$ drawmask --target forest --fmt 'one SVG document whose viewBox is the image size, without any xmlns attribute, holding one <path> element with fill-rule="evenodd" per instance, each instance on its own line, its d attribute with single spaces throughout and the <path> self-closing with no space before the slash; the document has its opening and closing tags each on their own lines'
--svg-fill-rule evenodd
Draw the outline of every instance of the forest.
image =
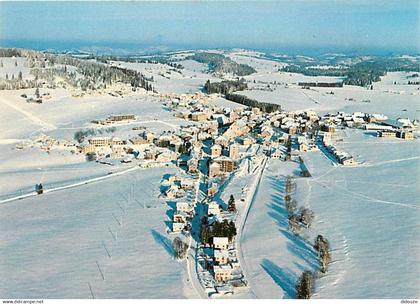
<svg viewBox="0 0 420 304">
<path fill-rule="evenodd" d="M 283 72 L 296 73 L 300 73 L 307 76 L 324 76 L 343 77 L 343 83 L 347 85 L 368 86 L 375 82 L 379 81 L 381 76 L 385 76 L 387 72 L 404 71 L 416 72 L 420 71 L 420 67 L 417 63 L 405 58 L 397 57 L 396 58 L 390 57 L 375 57 L 345 66 L 340 66 L 328 68 L 317 68 L 314 66 L 314 62 L 296 63 L 291 64 L 279 70 Z"/>
<path fill-rule="evenodd" d="M 201 63 L 207 64 L 210 71 L 216 74 L 226 74 L 224 73 L 232 74 L 238 76 L 246 76 L 252 74 L 256 72 L 256 70 L 250 66 L 245 64 L 239 64 L 231 59 L 221 54 L 200 52 L 187 57 L 186 59 L 194 60 Z"/>
<path fill-rule="evenodd" d="M 23 79 L 19 77 L 12 79 L 2 79 L 0 82 L 0 89 L 19 89 L 40 87 L 45 86 L 53 88 L 59 86 L 63 87 L 70 86 L 75 88 L 79 88 L 83 91 L 100 89 L 104 89 L 116 83 L 129 84 L 134 92 L 138 88 L 143 88 L 148 91 L 153 91 L 154 89 L 149 81 L 141 73 L 127 69 L 108 65 L 92 60 L 76 58 L 68 55 L 52 54 L 29 50 L 17 49 L 0 49 L 0 57 L 26 57 L 31 73 L 35 79 Z"/>
</svg>

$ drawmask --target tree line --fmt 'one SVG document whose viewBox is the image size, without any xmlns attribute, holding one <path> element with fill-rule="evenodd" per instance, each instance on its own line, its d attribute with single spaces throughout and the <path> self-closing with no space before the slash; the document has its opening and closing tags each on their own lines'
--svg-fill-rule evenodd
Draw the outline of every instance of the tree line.
<svg viewBox="0 0 420 304">
<path fill-rule="evenodd" d="M 89 90 L 103 89 L 115 83 L 123 83 L 131 86 L 134 91 L 138 88 L 143 88 L 148 91 L 155 91 L 150 82 L 143 74 L 136 71 L 124 68 L 112 66 L 95 61 L 77 58 L 68 55 L 44 53 L 30 50 L 18 49 L 1 49 L 0 55 L 11 56 L 25 57 L 31 70 L 31 73 L 35 76 L 35 80 L 2 80 L 0 86 L 6 89 L 31 88 L 42 86 L 44 79 L 51 86 L 55 86 L 55 79 L 58 78 L 64 79 L 64 85 L 69 85 L 73 87 L 79 88 L 84 91 Z"/>
<path fill-rule="evenodd" d="M 243 95 L 233 93 L 229 93 L 225 95 L 226 99 L 246 106 L 254 108 L 258 108 L 262 111 L 268 113 L 277 111 L 281 111 L 281 106 L 277 104 L 270 103 L 264 102 L 260 102 L 256 100 Z"/>
<path fill-rule="evenodd" d="M 229 241 L 230 241 L 235 237 L 237 233 L 234 221 L 223 220 L 222 222 L 216 221 L 210 225 L 207 217 L 203 217 L 201 224 L 201 232 L 200 239 L 203 244 L 209 244 L 213 237 L 228 237 Z"/>
<path fill-rule="evenodd" d="M 211 83 L 210 80 L 207 80 L 204 86 L 204 90 L 207 94 L 211 94 L 216 93 L 225 95 L 226 94 L 232 93 L 236 91 L 240 91 L 245 90 L 248 88 L 247 84 L 243 78 L 239 80 L 224 80 L 220 82 L 215 82 Z"/>
</svg>

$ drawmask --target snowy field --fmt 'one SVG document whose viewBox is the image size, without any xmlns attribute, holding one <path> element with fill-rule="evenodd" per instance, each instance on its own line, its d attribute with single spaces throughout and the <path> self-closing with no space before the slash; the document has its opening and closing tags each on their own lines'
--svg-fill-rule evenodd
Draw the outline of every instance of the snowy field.
<svg viewBox="0 0 420 304">
<path fill-rule="evenodd" d="M 260 101 L 270 102 L 281 105 L 283 109 L 290 111 L 306 109 L 312 109 L 321 113 L 338 111 L 353 112 L 359 111 L 371 113 L 382 113 L 390 117 L 396 118 L 401 117 L 420 118 L 420 107 L 419 100 L 420 96 L 419 85 L 390 84 L 390 81 L 402 81 L 406 77 L 401 73 L 390 73 L 384 77 L 382 82 L 374 83 L 374 90 L 368 90 L 364 88 L 353 86 L 345 86 L 342 88 L 320 88 L 302 89 L 294 85 L 296 79 L 288 79 L 284 77 L 271 75 L 265 77 L 267 82 L 277 81 L 277 85 L 269 85 L 274 91 L 247 90 L 240 93 Z M 279 81 L 292 85 L 287 87 Z M 258 83 L 253 85 L 258 87 L 262 87 Z"/>
<path fill-rule="evenodd" d="M 5 298 L 172 298 L 195 297 L 189 293 L 193 288 L 187 285 L 185 267 L 172 258 L 171 241 L 165 231 L 166 203 L 157 198 L 159 191 L 158 184 L 164 174 L 172 172 L 167 169 L 140 169 L 131 173 L 105 181 L 10 203 L 0 205 L 0 228 L 2 232 L 0 239 L 1 253 L 0 272 L 9 274 L 0 278 L 0 297 Z"/>
<path fill-rule="evenodd" d="M 114 62 L 121 66 L 142 72 L 147 77 L 153 77 L 154 82 L 152 82 L 152 86 L 162 93 L 176 93 L 180 94 L 187 93 L 193 93 L 201 91 L 203 86 L 208 79 L 212 81 L 220 81 L 220 78 L 215 78 L 212 74 L 208 73 L 207 65 L 190 60 L 182 60 L 176 63 L 184 66 L 184 68 L 179 70 L 180 72 L 173 71 L 173 68 L 165 64 L 138 63 L 120 62 Z"/>
<path fill-rule="evenodd" d="M 306 269 L 314 269 L 318 263 L 311 245 L 315 236 L 322 233 L 331 243 L 333 261 L 327 274 L 317 280 L 315 298 L 418 298 L 420 282 L 418 278 L 420 261 L 419 256 L 419 205 L 420 187 L 418 182 L 420 153 L 418 140 L 414 141 L 389 140 L 373 137 L 360 131 L 346 130 L 341 147 L 357 158 L 363 165 L 352 167 L 333 166 L 330 160 L 319 151 L 302 154 L 313 177 L 309 178 L 297 178 L 297 205 L 309 206 L 315 213 L 315 223 L 310 230 L 303 233 L 304 238 L 296 238 L 287 231 L 287 215 L 282 198 L 284 194 L 284 176 L 290 174 L 298 175 L 297 164 L 271 160 L 267 166 L 244 230 L 242 247 L 252 290 L 258 298 L 295 298 L 294 285 L 301 272 Z"/>
</svg>

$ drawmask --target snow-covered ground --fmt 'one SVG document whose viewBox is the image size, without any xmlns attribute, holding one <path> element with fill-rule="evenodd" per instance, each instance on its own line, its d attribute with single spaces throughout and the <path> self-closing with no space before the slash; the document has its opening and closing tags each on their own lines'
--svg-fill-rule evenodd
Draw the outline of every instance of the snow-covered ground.
<svg viewBox="0 0 420 304">
<path fill-rule="evenodd" d="M 241 239 L 244 260 L 244 264 L 252 292 L 257 298 L 282 298 L 286 299 L 295 298 L 295 284 L 301 272 L 306 269 L 314 270 L 317 265 L 316 256 L 308 241 L 300 237 L 296 237 L 287 229 L 288 221 L 283 199 L 284 193 L 284 184 L 285 176 L 291 174 L 298 169 L 298 164 L 271 159 L 267 164 L 248 216 Z"/>
<path fill-rule="evenodd" d="M 420 156 L 419 141 L 377 138 L 360 130 L 346 130 L 338 133 L 344 139 L 336 145 L 354 156 L 360 165 L 352 167 L 335 166 L 319 151 L 302 154 L 313 177 L 299 179 L 297 163 L 271 160 L 266 165 L 239 236 L 239 258 L 250 287 L 249 291 L 233 296 L 257 298 L 293 298 L 296 279 L 304 269 L 316 269 L 317 262 L 310 244 L 317 233 L 323 234 L 331 243 L 333 260 L 327 275 L 317 280 L 316 298 L 419 298 L 419 196 Z M 171 169 L 139 169 L 88 184 L 6 203 L 0 205 L 0 273 L 7 273 L 0 280 L 0 298 L 178 298 L 198 296 L 188 281 L 186 262 L 173 261 L 170 237 L 166 234 L 166 203 L 158 199 L 159 182 L 164 174 L 176 172 Z M 15 145 L 43 133 L 54 138 L 72 140 L 76 130 L 96 127 L 90 120 L 105 118 L 113 114 L 136 114 L 137 122 L 118 125 L 113 135 L 125 139 L 139 134 L 133 127 L 144 126 L 157 133 L 166 130 L 171 131 L 189 122 L 174 117 L 156 97 L 141 93 L 118 97 L 106 95 L 75 98 L 64 89 L 48 90 L 52 98 L 42 104 L 27 103 L 19 94 L 34 94 L 32 90 L 0 91 L 0 200 L 32 191 L 35 183 L 43 182 L 47 189 L 72 184 L 128 169 L 132 164 L 115 167 L 86 162 L 82 155 L 54 148 L 49 154 L 36 147 L 22 150 L 14 149 Z M 405 85 L 408 73 L 389 73 L 370 90 L 358 87 L 300 89 L 295 84 L 299 81 L 337 81 L 334 77 L 317 78 L 278 72 L 281 63 L 259 58 L 257 53 L 236 51 L 228 54 L 235 61 L 252 65 L 258 72 L 246 77 L 252 89 L 241 93 L 261 101 L 279 103 L 285 110 L 314 109 L 321 112 L 334 111 L 382 113 L 392 118 L 405 117 L 420 119 L 419 85 Z M 207 72 L 207 66 L 190 60 L 182 60 L 183 69 L 181 74 L 162 64 L 120 63 L 155 78 L 153 84 L 161 92 L 189 93 L 199 91 L 205 80 L 220 81 Z M 316 217 L 313 227 L 298 238 L 288 232 L 283 200 L 284 177 L 289 174 L 296 175 L 298 204 L 307 206 L 314 210 Z M 245 163 L 223 192 L 220 199 L 226 202 L 232 193 L 236 197 L 240 218 L 248 208 L 240 199 L 247 196 L 245 185 L 251 187 L 255 178 L 254 173 Z M 14 71 L 21 66 L 24 79 L 30 76 L 24 61 L 18 58 L 18 67 L 11 61 L 3 58 L 4 67 L 0 71 L 0 77 L 7 71 Z M 234 108 L 238 105 L 219 97 L 214 103 Z M 255 90 L 268 82 L 272 91 Z"/>
<path fill-rule="evenodd" d="M 330 241 L 333 261 L 327 274 L 317 280 L 315 298 L 419 298 L 419 292 L 419 223 L 418 225 L 420 188 L 418 182 L 420 153 L 418 140 L 414 141 L 388 140 L 374 137 L 359 130 L 347 130 L 342 135 L 344 139 L 340 146 L 364 164 L 354 167 L 335 166 L 319 151 L 302 154 L 313 177 L 309 178 L 297 178 L 297 192 L 296 197 L 298 205 L 309 206 L 315 213 L 316 218 L 312 228 L 303 233 L 304 238 L 297 238 L 287 231 L 287 213 L 282 199 L 285 175 L 298 173 L 298 164 L 271 160 L 267 166 L 244 229 L 242 246 L 249 280 L 254 294 L 259 298 L 295 298 L 295 283 L 301 272 L 307 269 L 314 270 L 318 263 L 312 247 L 314 237 L 318 234 L 322 234 Z"/>
<path fill-rule="evenodd" d="M 184 264 L 173 260 L 171 242 L 165 230 L 166 203 L 157 199 L 159 192 L 158 184 L 164 174 L 170 172 L 170 169 L 139 169 L 128 174 L 78 188 L 74 188 L 0 205 L 0 228 L 2 232 L 0 238 L 1 255 L 0 264 L 1 273 L 8 273 L 0 279 L 0 295 L 4 298 L 172 298 L 194 297 L 191 286 L 187 285 L 187 278 Z"/>
<path fill-rule="evenodd" d="M 267 76 L 265 81 L 270 82 L 277 81 L 277 84 L 270 84 L 272 91 L 252 90 L 247 90 L 240 93 L 260 101 L 269 102 L 281 105 L 283 109 L 290 111 L 306 109 L 312 109 L 321 113 L 338 111 L 353 112 L 359 111 L 371 113 L 381 113 L 394 118 L 401 117 L 420 118 L 420 107 L 418 102 L 420 94 L 419 85 L 390 84 L 389 81 L 400 81 L 406 78 L 400 73 L 390 73 L 384 77 L 382 82 L 374 83 L 374 90 L 368 90 L 364 88 L 353 86 L 345 86 L 342 88 L 319 88 L 303 89 L 294 85 L 285 87 L 285 84 L 278 84 L 282 81 L 287 84 L 294 83 L 294 79 L 285 79 L 282 77 Z M 257 87 L 265 86 L 257 83 L 251 85 Z"/>
</svg>

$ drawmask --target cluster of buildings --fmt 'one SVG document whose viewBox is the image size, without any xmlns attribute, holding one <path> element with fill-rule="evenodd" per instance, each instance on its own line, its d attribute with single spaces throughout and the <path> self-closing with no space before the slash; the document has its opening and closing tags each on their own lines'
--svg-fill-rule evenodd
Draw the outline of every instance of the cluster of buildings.
<svg viewBox="0 0 420 304">
<path fill-rule="evenodd" d="M 16 150 L 21 150 L 27 148 L 37 147 L 49 153 L 53 149 L 63 150 L 67 150 L 71 152 L 76 152 L 77 148 L 75 143 L 71 141 L 63 139 L 59 139 L 53 138 L 43 133 L 42 133 L 31 139 L 32 140 L 23 141 L 15 145 Z"/>
<path fill-rule="evenodd" d="M 339 149 L 333 145 L 332 140 L 332 133 L 328 132 L 324 132 L 322 136 L 322 141 L 325 147 L 328 151 L 340 164 L 345 166 L 358 164 L 355 160 L 351 155 L 346 152 Z"/>
<path fill-rule="evenodd" d="M 121 122 L 126 122 L 135 121 L 136 119 L 135 115 L 133 114 L 123 114 L 119 115 L 112 115 L 105 119 L 99 120 L 94 120 L 91 122 L 95 124 L 106 125 Z"/>
<path fill-rule="evenodd" d="M 196 185 L 195 181 L 189 176 L 170 175 L 161 182 L 161 194 L 173 204 L 173 209 L 171 213 L 171 232 L 176 233 L 188 233 L 191 229 L 191 219 L 193 219 L 196 200 L 190 198 L 193 196 Z M 192 194 L 189 199 L 186 197 L 188 192 Z"/>
<path fill-rule="evenodd" d="M 418 125 L 417 119 L 412 121 L 407 118 L 390 119 L 386 116 L 382 114 L 369 114 L 361 112 L 356 112 L 351 114 L 342 112 L 338 112 L 334 114 L 327 114 L 321 118 L 321 131 L 334 132 L 336 127 L 345 127 L 354 128 L 352 127 L 362 128 L 368 131 L 376 131 L 378 137 L 395 138 L 399 138 L 409 140 L 414 139 L 414 134 L 413 132 Z"/>
</svg>

